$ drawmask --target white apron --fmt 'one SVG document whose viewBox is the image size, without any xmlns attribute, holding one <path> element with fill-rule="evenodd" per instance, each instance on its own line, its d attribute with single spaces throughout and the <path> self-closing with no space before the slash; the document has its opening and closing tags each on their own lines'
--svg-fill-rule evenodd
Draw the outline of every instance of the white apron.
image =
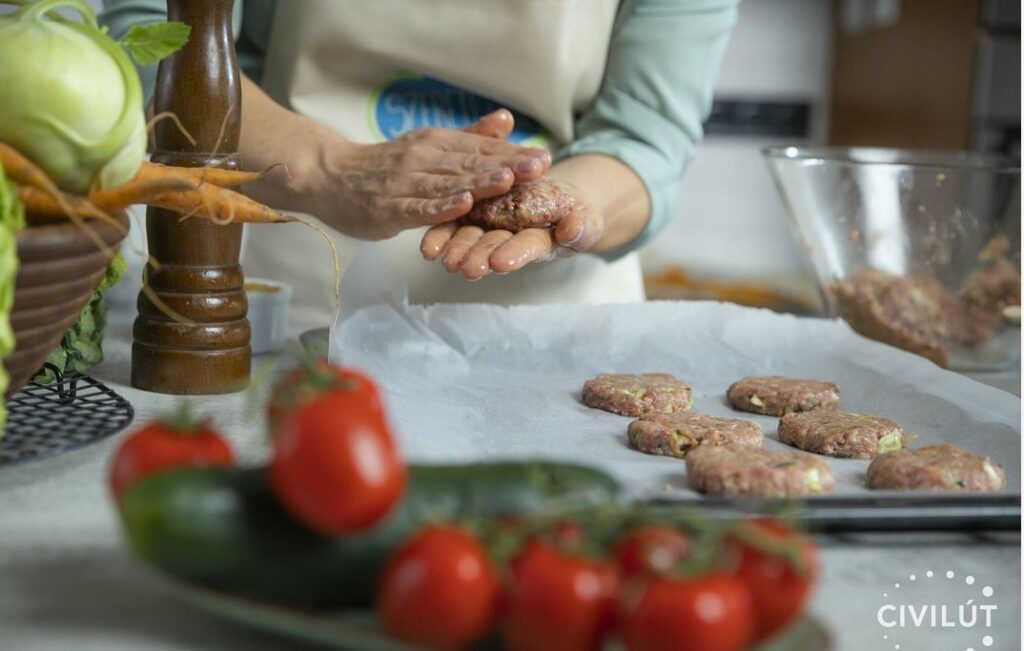
<svg viewBox="0 0 1024 651">
<path fill-rule="evenodd" d="M 411 129 L 431 126 L 460 128 L 500 105 L 513 109 L 518 122 L 512 141 L 554 148 L 573 138 L 573 117 L 594 101 L 602 79 L 609 39 L 619 0 L 289 0 L 277 3 L 262 85 L 278 102 L 331 128 L 353 142 L 382 142 Z M 471 282 L 421 258 L 418 245 L 424 229 L 415 229 L 380 243 L 384 255 L 408 284 L 410 300 L 415 303 L 455 302 L 528 303 L 571 302 L 617 302 L 643 300 L 643 288 L 638 259 L 635 253 L 609 264 L 591 254 L 530 265 L 516 273 Z M 312 230 L 296 225 L 250 228 L 243 256 L 247 276 L 279 279 L 294 285 L 293 325 L 310 326 L 328 324 L 334 312 L 333 271 L 325 244 Z M 361 244 L 357 241 L 334 232 L 344 267 Z"/>
</svg>

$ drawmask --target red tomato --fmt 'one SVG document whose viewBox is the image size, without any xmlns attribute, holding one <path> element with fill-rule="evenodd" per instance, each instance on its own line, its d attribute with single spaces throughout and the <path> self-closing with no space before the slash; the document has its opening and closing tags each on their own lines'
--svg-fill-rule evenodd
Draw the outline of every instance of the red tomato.
<svg viewBox="0 0 1024 651">
<path fill-rule="evenodd" d="M 383 413 L 378 411 L 363 392 L 346 388 L 332 388 L 311 399 L 281 421 L 274 442 L 269 471 L 270 483 L 279 501 L 291 515 L 314 530 L 328 535 L 362 530 L 372 526 L 385 516 L 399 500 L 404 490 L 407 474 Z"/>
<path fill-rule="evenodd" d="M 800 615 L 819 572 L 819 561 L 815 544 L 807 537 L 777 521 L 757 520 L 742 524 L 754 535 L 771 543 L 792 545 L 802 567 L 802 573 L 784 556 L 771 554 L 751 544 L 740 540 L 733 543 L 738 559 L 736 574 L 747 586 L 753 597 L 756 614 L 757 639 L 762 640 L 783 629 Z"/>
<path fill-rule="evenodd" d="M 510 574 L 502 606 L 501 625 L 506 648 L 512 651 L 587 651 L 599 649 L 610 626 L 614 607 L 614 599 L 620 580 L 617 568 L 610 562 L 565 554 L 545 542 L 531 540 L 510 563 Z"/>
<path fill-rule="evenodd" d="M 228 442 L 207 423 L 192 423 L 177 425 L 160 421 L 152 421 L 134 432 L 121 442 L 113 457 L 109 477 L 109 483 L 115 498 L 119 499 L 124 492 L 139 479 L 172 467 L 191 466 L 234 465 L 234 455 Z"/>
<path fill-rule="evenodd" d="M 645 525 L 629 531 L 614 547 L 614 556 L 624 575 L 629 576 L 642 571 L 649 572 L 666 572 L 688 555 L 690 547 L 690 538 L 678 530 L 666 526 L 652 525 Z"/>
<path fill-rule="evenodd" d="M 497 577 L 485 552 L 477 540 L 462 529 L 452 526 L 433 526 L 422 529 L 392 555 L 382 572 L 377 591 L 376 609 L 387 631 L 398 638 L 435 649 L 452 650 L 463 648 L 478 641 L 490 632 L 495 622 L 499 588 Z"/>
<path fill-rule="evenodd" d="M 750 645 L 754 629 L 752 600 L 749 592 L 738 578 L 725 574 L 711 574 L 693 578 L 675 578 L 664 575 L 636 575 L 625 586 L 620 596 L 618 618 L 620 635 L 627 651 L 741 651 Z"/>
<path fill-rule="evenodd" d="M 326 360 L 319 360 L 306 367 L 296 369 L 282 377 L 274 387 L 267 405 L 268 430 L 273 438 L 284 418 L 325 392 L 334 389 L 346 389 L 354 392 L 361 400 L 365 400 L 367 409 L 383 414 L 383 406 L 376 386 L 372 379 L 360 372 L 352 369 L 331 366 Z"/>
</svg>

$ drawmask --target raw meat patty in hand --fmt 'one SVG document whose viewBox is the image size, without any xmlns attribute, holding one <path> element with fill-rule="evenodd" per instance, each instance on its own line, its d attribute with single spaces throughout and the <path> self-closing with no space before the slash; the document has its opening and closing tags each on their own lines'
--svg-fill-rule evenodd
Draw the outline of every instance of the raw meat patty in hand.
<svg viewBox="0 0 1024 651">
<path fill-rule="evenodd" d="M 652 414 L 634 421 L 628 427 L 627 434 L 632 447 L 646 453 L 684 458 L 690 451 L 702 446 L 716 446 L 730 444 L 751 447 L 760 447 L 763 443 L 763 434 L 760 424 L 748 420 L 716 417 L 709 415 L 681 412 L 672 414 Z"/>
<path fill-rule="evenodd" d="M 734 408 L 753 413 L 778 416 L 792 413 L 817 410 L 834 411 L 838 409 L 840 400 L 838 387 L 830 382 L 815 380 L 796 379 L 779 376 L 761 376 L 757 377 L 745 377 L 731 385 L 727 391 L 727 398 Z"/>
<path fill-rule="evenodd" d="M 463 219 L 465 223 L 476 225 L 488 230 L 505 230 L 515 233 L 528 228 L 545 228 L 552 227 L 571 214 L 575 204 L 575 198 L 564 191 L 557 183 L 542 179 L 533 182 L 516 185 L 507 194 L 477 202 Z"/>
<path fill-rule="evenodd" d="M 878 456 L 870 465 L 867 472 L 867 484 L 869 488 L 888 490 L 940 490 L 986 492 L 1002 490 L 1006 484 L 1006 475 L 1002 467 L 994 463 L 986 456 L 964 450 L 948 444 L 936 444 L 922 447 L 915 450 L 904 450 Z"/>
<path fill-rule="evenodd" d="M 731 445 L 715 447 L 701 447 L 694 450 L 686 457 L 687 475 L 691 488 L 705 494 L 713 496 L 754 496 L 770 498 L 779 498 L 827 494 L 834 492 L 835 482 L 831 469 L 823 459 L 801 452 L 775 452 L 762 449 Z"/>
<path fill-rule="evenodd" d="M 582 402 L 587 406 L 626 416 L 638 417 L 650 413 L 670 413 L 687 410 L 692 406 L 691 387 L 667 373 L 648 373 L 639 375 L 621 374 L 602 374 L 595 378 L 585 382 L 582 392 Z"/>
<path fill-rule="evenodd" d="M 806 451 L 839 458 L 873 459 L 880 454 L 901 449 L 905 443 L 905 433 L 895 421 L 880 417 L 853 413 L 812 411 L 782 416 L 778 426 L 779 441 Z"/>
</svg>

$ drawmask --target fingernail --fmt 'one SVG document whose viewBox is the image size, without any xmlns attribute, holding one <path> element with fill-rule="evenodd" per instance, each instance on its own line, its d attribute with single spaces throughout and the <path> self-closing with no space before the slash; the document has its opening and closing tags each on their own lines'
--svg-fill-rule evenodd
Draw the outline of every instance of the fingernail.
<svg viewBox="0 0 1024 651">
<path fill-rule="evenodd" d="M 521 161 L 515 165 L 515 172 L 522 174 L 530 174 L 537 170 L 537 158 L 532 158 L 530 159 Z"/>
<path fill-rule="evenodd" d="M 508 168 L 503 168 L 496 171 L 491 174 L 490 179 L 492 182 L 497 183 L 506 182 L 511 172 Z"/>
<path fill-rule="evenodd" d="M 468 195 L 471 199 L 471 194 L 464 192 L 450 198 L 445 205 L 445 210 L 453 209 L 461 205 L 466 202 Z"/>
</svg>

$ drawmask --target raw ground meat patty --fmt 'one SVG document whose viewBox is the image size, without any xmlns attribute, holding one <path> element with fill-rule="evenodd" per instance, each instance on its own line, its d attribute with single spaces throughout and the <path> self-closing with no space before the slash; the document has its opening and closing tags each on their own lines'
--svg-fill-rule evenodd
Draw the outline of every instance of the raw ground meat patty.
<svg viewBox="0 0 1024 651">
<path fill-rule="evenodd" d="M 692 392 L 691 387 L 669 374 L 661 373 L 649 373 L 640 375 L 618 374 L 602 374 L 595 378 L 585 382 L 582 392 L 582 402 L 587 406 L 626 416 L 638 417 L 650 413 L 671 413 L 689 409 L 692 404 Z"/>
<path fill-rule="evenodd" d="M 852 413 L 839 412 L 811 411 L 784 416 L 779 420 L 778 431 L 779 441 L 809 452 L 841 458 L 873 459 L 879 454 L 901 449 L 905 442 L 905 434 L 900 426 L 894 421 L 881 417 Z"/>
<path fill-rule="evenodd" d="M 709 415 L 681 412 L 670 414 L 655 414 L 633 421 L 628 427 L 627 434 L 632 447 L 646 453 L 684 458 L 691 450 L 701 446 L 716 446 L 730 444 L 749 447 L 760 447 L 763 443 L 763 434 L 760 424 L 749 420 L 716 417 Z"/>
<path fill-rule="evenodd" d="M 529 228 L 547 228 L 555 225 L 572 212 L 575 200 L 572 196 L 566 193 L 556 184 L 546 180 L 540 180 L 532 182 L 516 185 L 506 194 L 477 202 L 463 220 L 467 223 L 474 224 L 489 230 L 506 230 L 514 233 Z"/>
<path fill-rule="evenodd" d="M 687 474 L 691 488 L 705 494 L 715 496 L 754 496 L 777 498 L 829 494 L 834 491 L 835 481 L 831 469 L 823 459 L 801 452 L 775 452 L 762 449 L 731 445 L 715 447 L 700 447 L 686 457 Z"/>
<path fill-rule="evenodd" d="M 796 379 L 779 376 L 744 377 L 731 385 L 727 391 L 727 398 L 734 408 L 744 411 L 767 415 L 781 416 L 790 413 L 818 410 L 833 411 L 838 410 L 840 399 L 838 387 L 834 383 L 816 380 Z"/>
<path fill-rule="evenodd" d="M 988 492 L 1002 490 L 1006 484 L 1006 475 L 1002 467 L 994 463 L 986 456 L 964 450 L 948 444 L 934 444 L 911 450 L 904 450 L 878 456 L 870 465 L 867 472 L 867 484 L 869 488 L 887 490 L 937 490 Z"/>
</svg>

